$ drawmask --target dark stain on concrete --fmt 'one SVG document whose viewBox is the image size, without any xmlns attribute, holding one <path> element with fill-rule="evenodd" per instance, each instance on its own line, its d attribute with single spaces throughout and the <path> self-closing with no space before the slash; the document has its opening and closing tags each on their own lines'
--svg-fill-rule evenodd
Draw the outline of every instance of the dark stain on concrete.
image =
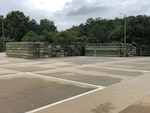
<svg viewBox="0 0 150 113">
<path fill-rule="evenodd" d="M 110 103 L 103 103 L 105 104 L 101 104 L 94 109 L 90 110 L 93 112 L 91 113 L 111 113 L 111 112 L 115 107 Z"/>
<path fill-rule="evenodd" d="M 136 104 L 129 106 L 123 110 L 118 113 L 150 113 L 150 104 L 146 103 L 139 103 L 137 104 Z"/>
</svg>

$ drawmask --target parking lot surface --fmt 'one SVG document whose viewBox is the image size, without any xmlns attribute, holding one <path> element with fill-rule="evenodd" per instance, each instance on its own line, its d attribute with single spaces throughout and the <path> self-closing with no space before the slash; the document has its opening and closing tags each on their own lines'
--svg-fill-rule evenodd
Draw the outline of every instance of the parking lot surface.
<svg viewBox="0 0 150 113">
<path fill-rule="evenodd" d="M 56 58 L 34 59 L 26 59 L 6 57 L 4 53 L 0 53 L 0 113 L 149 113 L 150 103 L 150 57 L 129 57 L 125 58 L 115 57 L 65 57 Z"/>
</svg>

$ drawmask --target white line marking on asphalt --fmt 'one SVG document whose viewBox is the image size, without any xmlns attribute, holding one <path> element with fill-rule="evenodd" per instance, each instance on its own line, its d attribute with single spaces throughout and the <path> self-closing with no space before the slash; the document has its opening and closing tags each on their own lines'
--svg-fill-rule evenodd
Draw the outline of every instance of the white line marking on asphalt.
<svg viewBox="0 0 150 113">
<path fill-rule="evenodd" d="M 77 81 L 69 80 L 55 77 L 47 76 L 38 74 L 30 73 L 32 72 L 27 72 L 27 74 L 28 74 L 41 77 L 53 79 L 61 81 L 73 83 L 87 86 L 99 88 L 105 88 L 105 87 L 97 85 L 90 84 Z"/>
<path fill-rule="evenodd" d="M 57 80 L 68 82 L 77 84 L 84 85 L 97 88 L 98 89 L 95 89 L 91 91 L 86 92 L 72 97 L 59 101 L 45 106 L 38 108 L 37 109 L 26 112 L 27 113 L 33 113 L 39 111 L 43 109 L 57 105 L 71 100 L 78 98 L 82 96 L 84 96 L 95 92 L 101 90 L 105 88 L 105 87 L 97 85 L 90 84 L 76 81 L 69 80 L 55 77 L 48 76 L 37 74 L 36 74 L 29 72 L 25 72 L 28 74 L 41 77 L 44 77 Z"/>
<path fill-rule="evenodd" d="M 76 96 L 71 97 L 67 99 L 62 100 L 48 105 L 38 108 L 37 109 L 26 112 L 27 113 L 33 113 L 47 108 L 60 104 L 74 99 L 87 95 L 95 92 L 100 90 L 104 89 L 104 87 L 100 87 L 98 88 L 93 90 L 85 93 L 80 94 Z"/>
</svg>

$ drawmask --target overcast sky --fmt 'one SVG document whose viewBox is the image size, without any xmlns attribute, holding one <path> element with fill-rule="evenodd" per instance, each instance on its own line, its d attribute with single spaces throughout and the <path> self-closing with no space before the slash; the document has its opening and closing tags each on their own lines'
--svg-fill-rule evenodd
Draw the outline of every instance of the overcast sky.
<svg viewBox="0 0 150 113">
<path fill-rule="evenodd" d="M 44 19 L 46 18 L 54 21 L 56 26 L 57 26 L 58 30 L 64 30 L 74 25 L 78 25 L 85 22 L 88 18 L 92 17 L 94 18 L 99 17 L 107 19 L 113 19 L 116 17 L 123 18 L 125 13 L 128 16 L 135 15 L 133 16 L 140 15 L 146 15 L 150 16 L 150 0 L 0 0 L 0 15 L 2 15 L 6 16 L 10 11 L 14 11 L 18 10 L 23 12 L 25 15 L 30 17 L 30 19 L 35 19 L 38 23 L 40 19 Z M 119 13 L 123 13 L 122 15 Z"/>
</svg>

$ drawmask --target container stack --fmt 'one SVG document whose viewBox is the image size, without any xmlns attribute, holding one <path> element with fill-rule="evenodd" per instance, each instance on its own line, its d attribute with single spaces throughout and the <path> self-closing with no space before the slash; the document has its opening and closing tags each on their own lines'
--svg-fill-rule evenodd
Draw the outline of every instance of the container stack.
<svg viewBox="0 0 150 113">
<path fill-rule="evenodd" d="M 36 42 L 39 46 L 38 47 L 39 51 L 38 49 L 39 53 L 39 57 L 42 58 L 46 57 L 44 56 L 47 55 L 48 50 L 47 52 L 47 49 L 48 48 L 47 45 L 49 44 L 42 42 Z"/>
<path fill-rule="evenodd" d="M 144 45 L 145 46 L 142 46 L 138 47 L 137 51 L 137 55 L 140 56 L 150 56 L 150 45 L 149 47 Z"/>
<path fill-rule="evenodd" d="M 35 58 L 44 57 L 45 49 L 44 45 L 45 45 L 44 43 L 36 42 L 7 42 L 6 45 L 6 55 L 10 57 L 14 57 L 27 58 Z"/>
<path fill-rule="evenodd" d="M 83 47 L 81 46 L 69 45 L 65 45 L 57 46 L 59 45 L 54 45 L 52 46 L 48 46 L 48 53 L 49 55 L 47 56 L 52 57 L 60 57 L 75 56 L 83 56 Z"/>
<path fill-rule="evenodd" d="M 126 47 L 126 56 L 131 56 L 129 57 L 134 56 L 136 55 L 136 47 L 131 44 L 127 44 Z"/>
<path fill-rule="evenodd" d="M 135 56 L 136 54 L 136 47 L 135 47 L 131 44 L 126 44 L 126 46 L 122 43 L 105 43 L 89 44 L 85 45 L 87 46 L 75 45 L 48 45 L 47 43 L 41 42 L 7 42 L 6 45 L 6 55 L 12 57 L 30 58 L 36 58 L 53 57 L 59 57 L 76 56 L 113 56 L 117 57 L 128 56 Z"/>
<path fill-rule="evenodd" d="M 114 57 L 131 56 L 135 56 L 136 50 L 136 48 L 131 44 L 126 44 L 126 48 L 123 43 L 99 43 L 97 44 L 90 44 L 86 45 L 85 50 L 85 56 L 107 56 L 105 57 L 109 56 Z"/>
<path fill-rule="evenodd" d="M 120 56 L 120 46 L 122 45 L 118 44 L 110 44 L 106 43 L 108 44 L 104 43 L 105 44 L 98 43 L 100 44 L 88 44 L 85 48 L 85 56 Z"/>
<path fill-rule="evenodd" d="M 62 46 L 61 47 L 61 56 L 65 57 L 73 55 L 72 54 L 72 50 L 70 46 L 68 45 L 64 45 Z"/>
<path fill-rule="evenodd" d="M 6 55 L 10 57 L 18 57 L 25 58 L 29 58 L 37 56 L 38 52 L 37 54 L 37 46 L 39 45 L 35 44 L 34 44 L 30 42 L 31 43 L 27 43 L 21 42 L 23 43 L 17 42 L 10 42 L 6 43 Z"/>
<path fill-rule="evenodd" d="M 59 57 L 64 56 L 64 49 L 60 46 L 53 45 L 49 45 L 48 48 L 48 57 Z"/>
</svg>

